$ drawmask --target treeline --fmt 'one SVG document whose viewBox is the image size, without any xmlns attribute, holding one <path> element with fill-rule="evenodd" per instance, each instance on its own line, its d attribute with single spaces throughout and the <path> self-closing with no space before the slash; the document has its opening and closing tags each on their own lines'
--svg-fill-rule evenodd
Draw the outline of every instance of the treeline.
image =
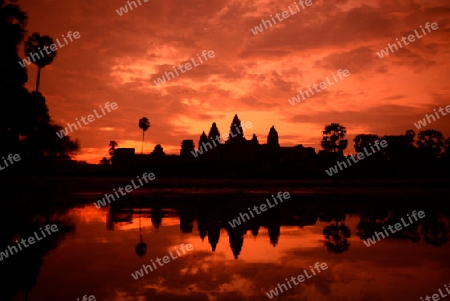
<svg viewBox="0 0 450 301">
<path fill-rule="evenodd" d="M 198 150 L 209 143 L 211 147 L 201 153 L 195 150 L 194 140 L 182 140 L 180 156 L 166 155 L 159 144 L 150 155 L 130 155 L 114 151 L 118 143 L 113 142 L 110 149 L 111 161 L 105 159 L 101 162 L 106 166 L 112 163 L 111 172 L 117 174 L 143 172 L 150 167 L 153 172 L 160 176 L 201 177 L 290 178 L 330 178 L 325 171 L 335 165 L 337 161 L 347 160 L 354 153 L 345 155 L 349 145 L 346 128 L 338 123 L 327 124 L 322 132 L 321 149 L 317 152 L 312 148 L 299 145 L 292 147 L 283 147 L 279 145 L 277 132 L 274 126 L 270 128 L 266 144 L 260 144 L 255 134 L 249 141 L 242 134 L 231 136 L 221 144 L 216 138 L 220 134 L 214 122 L 207 136 L 203 131 L 198 142 Z M 449 176 L 450 156 L 450 139 L 445 140 L 441 132 L 432 129 L 421 131 L 417 136 L 413 130 L 407 130 L 404 135 L 391 135 L 379 136 L 375 134 L 358 134 L 352 142 L 357 153 L 371 150 L 375 144 L 382 142 L 387 145 L 376 152 L 332 176 L 336 178 L 419 176 L 431 177 Z M 240 121 L 236 114 L 230 127 L 230 133 L 240 125 Z"/>
<path fill-rule="evenodd" d="M 30 92 L 24 87 L 28 79 L 27 69 L 19 65 L 20 57 L 18 53 L 19 46 L 24 42 L 26 30 L 25 28 L 28 20 L 26 13 L 13 1 L 0 1 L 0 39 L 2 46 L 0 50 L 0 99 L 2 107 L 0 111 L 0 157 L 16 154 L 20 155 L 21 160 L 13 166 L 1 171 L 1 175 L 32 173 L 44 173 L 50 169 L 55 161 L 69 159 L 71 154 L 79 148 L 78 143 L 67 137 L 59 138 L 54 134 L 63 128 L 51 121 L 45 98 L 38 90 L 41 74 L 41 69 L 52 62 L 57 52 L 44 53 L 43 57 L 33 62 L 38 68 L 36 91 Z M 53 43 L 52 38 L 33 33 L 24 44 L 25 56 Z"/>
<path fill-rule="evenodd" d="M 450 137 L 446 139 L 440 131 L 432 129 L 420 131 L 416 136 L 415 130 L 407 130 L 404 135 L 390 135 L 380 136 L 373 134 L 358 134 L 353 141 L 356 152 L 364 152 L 364 149 L 369 150 L 374 146 L 375 142 L 385 140 L 388 146 L 371 155 L 371 157 L 361 161 L 344 170 L 338 172 L 343 176 L 369 175 L 388 176 L 440 176 L 449 175 L 448 169 L 450 158 Z M 348 142 L 346 138 L 347 133 L 345 127 L 335 123 L 326 126 L 323 134 L 322 145 L 323 151 L 318 152 L 319 161 L 327 164 L 322 164 L 321 167 L 328 168 L 338 160 L 346 159 L 350 156 L 344 156 L 344 150 L 347 148 Z"/>
</svg>

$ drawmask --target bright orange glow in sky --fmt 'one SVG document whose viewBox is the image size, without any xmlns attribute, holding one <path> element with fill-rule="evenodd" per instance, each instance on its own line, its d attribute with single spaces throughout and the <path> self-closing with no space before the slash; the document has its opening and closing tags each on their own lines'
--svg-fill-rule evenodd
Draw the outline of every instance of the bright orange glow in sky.
<svg viewBox="0 0 450 301">
<path fill-rule="evenodd" d="M 414 123 L 436 109 L 450 105 L 449 62 L 450 27 L 448 19 L 450 8 L 448 0 L 364 0 L 334 1 L 312 0 L 312 5 L 254 36 L 250 30 L 272 15 L 286 11 L 292 1 L 242 0 L 192 1 L 162 0 L 149 1 L 120 16 L 115 11 L 128 2 L 124 0 L 94 1 L 81 0 L 47 1 L 22 0 L 18 3 L 29 15 L 28 36 L 34 32 L 60 39 L 70 31 L 78 31 L 81 37 L 58 50 L 54 62 L 42 70 L 40 90 L 46 98 L 52 119 L 64 127 L 109 101 L 118 103 L 118 109 L 70 134 L 72 138 L 79 139 L 81 148 L 75 159 L 96 163 L 107 154 L 109 141 L 114 140 L 122 147 L 133 147 L 140 153 L 142 132 L 138 127 L 138 120 L 146 115 L 152 126 L 145 134 L 144 152 L 149 153 L 159 143 L 167 154 L 179 154 L 182 139 L 194 139 L 196 146 L 202 131 L 208 132 L 213 121 L 217 123 L 221 134 L 227 131 L 236 112 L 242 121 L 251 121 L 254 127 L 244 133 L 248 140 L 255 132 L 260 143 L 265 143 L 271 126 L 275 124 L 282 147 L 300 144 L 319 150 L 322 130 L 326 124 L 337 122 L 347 127 L 348 139 L 352 140 L 358 134 L 396 135 L 415 128 Z M 381 59 L 376 53 L 397 39 L 411 34 L 428 22 L 436 22 L 440 28 Z M 350 76 L 293 106 L 287 101 L 310 85 L 319 84 L 339 69 L 349 69 Z M 158 87 L 152 82 L 176 66 L 197 57 L 204 50 L 213 50 L 216 56 Z M 450 135 L 450 115 L 426 127 L 441 130 L 446 138 Z M 28 87 L 31 91 L 35 85 L 37 68 L 33 65 L 28 67 Z M 349 141 L 349 151 L 353 151 L 353 143 Z M 19 54 L 24 58 L 22 46 Z"/>
</svg>

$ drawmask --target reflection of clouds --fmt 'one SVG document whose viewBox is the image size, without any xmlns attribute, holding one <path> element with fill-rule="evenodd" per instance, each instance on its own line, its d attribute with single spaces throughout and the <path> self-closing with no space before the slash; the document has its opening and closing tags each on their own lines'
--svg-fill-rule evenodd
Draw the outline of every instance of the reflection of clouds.
<svg viewBox="0 0 450 301">
<path fill-rule="evenodd" d="M 441 250 L 434 254 L 433 259 L 429 259 L 429 250 L 422 244 L 412 250 L 409 242 L 389 240 L 383 241 L 368 249 L 355 234 L 348 239 L 353 248 L 338 257 L 328 253 L 323 246 L 324 237 L 321 230 L 330 222 L 316 222 L 315 226 L 295 227 L 280 227 L 280 241 L 275 249 L 270 245 L 267 229 L 263 227 L 255 239 L 249 231 L 244 237 L 245 242 L 238 260 L 234 260 L 230 248 L 226 231 L 222 228 L 216 252 L 212 253 L 209 244 L 206 240 L 202 242 L 197 231 L 192 234 L 180 234 L 178 218 L 171 218 L 173 222 L 160 228 L 158 233 L 151 232 L 144 234 L 144 238 L 152 248 L 142 261 L 134 261 L 117 270 L 121 272 L 138 269 L 152 259 L 166 255 L 168 250 L 173 250 L 181 243 L 192 243 L 195 249 L 136 281 L 129 275 L 123 275 L 118 291 L 135 292 L 120 298 L 117 292 L 113 300 L 136 300 L 141 297 L 151 300 L 264 300 L 266 291 L 274 288 L 279 283 L 285 283 L 285 278 L 299 275 L 316 262 L 326 262 L 330 268 L 281 294 L 284 300 L 306 300 L 312 296 L 319 300 L 333 300 L 332 296 L 355 296 L 353 300 L 389 300 L 393 291 L 405 292 L 412 299 L 429 285 L 425 284 L 421 287 L 407 288 L 408 284 L 428 278 L 440 281 L 443 275 L 450 270 L 450 265 L 435 266 L 447 254 Z M 356 233 L 359 217 L 347 215 L 345 221 L 352 233 Z M 136 229 L 130 228 L 112 232 L 116 236 L 132 236 Z M 377 287 L 387 287 L 387 291 L 378 291 Z M 410 262 L 417 262 L 417 258 L 423 259 L 412 267 Z M 132 237 L 132 244 L 136 243 L 136 238 Z M 149 217 L 141 220 L 148 223 Z M 122 251 L 116 255 L 123 257 Z M 194 229 L 198 228 L 194 222 Z"/>
<path fill-rule="evenodd" d="M 424 295 L 424 291 L 435 291 L 436 283 L 442 283 L 443 276 L 450 274 L 450 263 L 448 259 L 449 244 L 436 249 L 425 243 L 413 244 L 408 241 L 385 239 L 368 249 L 355 234 L 348 239 L 352 246 L 349 251 L 339 255 L 328 253 L 322 243 L 323 239 L 322 230 L 329 222 L 316 222 L 315 226 L 297 227 L 281 227 L 279 243 L 276 248 L 272 248 L 265 227 L 255 239 L 248 230 L 239 260 L 234 260 L 228 241 L 227 232 L 222 228 L 216 252 L 212 252 L 209 243 L 201 240 L 195 224 L 193 234 L 182 234 L 178 223 L 161 226 L 158 231 L 143 232 L 143 238 L 149 248 L 142 259 L 135 255 L 134 248 L 139 239 L 137 228 L 107 231 L 100 210 L 94 210 L 87 215 L 88 219 L 75 219 L 78 223 L 76 233 L 63 241 L 60 247 L 49 254 L 49 260 L 45 260 L 40 278 L 33 294 L 46 296 L 48 289 L 45 284 L 51 283 L 60 288 L 60 296 L 56 291 L 49 300 L 63 300 L 68 294 L 75 296 L 80 295 L 73 283 L 94 294 L 98 300 L 219 300 L 267 300 L 266 292 L 291 277 L 299 275 L 317 262 L 326 262 L 329 269 L 282 293 L 280 300 L 342 300 L 343 296 L 349 300 L 364 301 L 392 300 L 393 293 L 401 294 L 402 300 L 411 300 Z M 193 250 L 136 280 L 130 274 L 157 257 L 161 258 L 182 243 L 193 245 Z M 344 222 L 355 233 L 359 217 L 347 215 Z M 79 209 L 73 209 L 68 215 L 81 217 Z M 140 221 L 151 227 L 148 216 Z M 60 270 L 70 270 L 71 273 L 60 274 Z"/>
<path fill-rule="evenodd" d="M 264 292 L 274 287 L 279 282 L 283 282 L 286 277 L 296 276 L 303 273 L 303 269 L 309 269 L 309 265 L 315 264 L 314 259 L 306 259 L 296 262 L 289 261 L 289 265 L 283 265 L 283 269 L 278 263 L 249 263 L 241 261 L 232 262 L 226 261 L 217 261 L 210 252 L 201 252 L 196 259 L 190 257 L 183 265 L 171 266 L 170 270 L 161 271 L 159 276 L 154 275 L 149 279 L 145 279 L 146 275 L 140 282 L 146 282 L 150 281 L 154 284 L 142 286 L 139 294 L 144 295 L 148 298 L 160 298 L 169 294 L 174 298 L 183 298 L 187 295 L 194 294 L 198 296 L 208 296 L 210 300 L 221 300 L 220 296 L 229 296 L 230 300 L 232 296 L 239 298 L 250 298 L 257 301 Z M 282 295 L 293 297 L 304 297 L 318 289 L 325 294 L 329 294 L 330 289 L 326 283 L 329 279 L 314 279 L 327 273 L 330 270 L 326 270 L 303 283 Z M 205 260 L 208 264 L 206 269 L 202 264 Z M 162 283 L 160 277 L 165 278 Z"/>
<path fill-rule="evenodd" d="M 240 292 L 239 296 L 244 297 L 254 297 L 256 292 L 256 288 L 258 287 L 258 282 L 251 278 L 244 278 L 243 276 L 239 275 L 233 275 L 233 276 L 230 280 L 230 282 L 222 284 L 219 285 L 219 292 L 221 293 L 225 293 Z"/>
<path fill-rule="evenodd" d="M 328 253 L 324 247 L 317 249 L 292 249 L 285 253 L 286 266 L 296 266 L 301 268 L 301 264 L 297 263 L 293 258 L 301 258 L 303 263 L 309 259 L 308 265 L 318 261 L 327 263 L 329 269 L 321 273 L 319 278 L 313 276 L 315 290 L 320 291 L 323 297 L 316 300 L 334 300 L 329 297 L 339 295 L 354 296 L 354 300 L 390 300 L 394 291 L 402 295 L 404 299 L 413 299 L 420 295 L 426 285 L 431 290 L 433 282 L 428 278 L 438 279 L 450 271 L 450 264 L 442 265 L 446 251 L 439 251 L 433 255 L 433 259 L 429 258 L 429 248 L 424 244 L 413 244 L 409 241 L 397 240 L 385 240 L 384 244 L 377 244 L 378 249 L 373 248 L 369 250 L 358 237 L 354 236 L 348 239 L 352 245 L 351 249 L 343 254 L 336 254 Z M 357 217 L 346 217 L 346 224 L 351 225 L 350 230 L 355 233 Z M 419 281 L 423 282 L 421 287 L 408 288 L 408 283 Z M 381 287 L 388 288 L 381 291 L 377 289 Z M 289 273 L 283 269 L 283 275 Z M 418 261 L 418 257 L 423 259 Z"/>
<path fill-rule="evenodd" d="M 72 217 L 79 222 L 86 223 L 102 222 L 106 223 L 106 217 L 105 215 L 106 211 L 97 209 L 95 206 L 91 204 L 87 204 L 82 208 L 75 208 L 70 210 L 69 215 L 71 217 Z M 98 194 L 98 198 L 104 197 L 103 193 L 102 195 Z"/>
</svg>

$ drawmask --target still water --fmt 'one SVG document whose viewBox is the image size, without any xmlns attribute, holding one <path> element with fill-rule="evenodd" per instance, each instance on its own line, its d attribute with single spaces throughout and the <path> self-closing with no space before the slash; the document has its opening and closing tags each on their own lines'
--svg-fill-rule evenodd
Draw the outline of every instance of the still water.
<svg viewBox="0 0 450 301">
<path fill-rule="evenodd" d="M 32 232 L 48 223 L 56 223 L 60 231 L 1 261 L 2 280 L 0 300 L 61 301 L 82 299 L 84 295 L 93 296 L 98 300 L 130 301 L 139 300 L 271 300 L 267 293 L 293 277 L 312 273 L 310 267 L 325 262 L 328 268 L 296 285 L 292 283 L 273 300 L 417 300 L 436 293 L 450 283 L 449 208 L 444 205 L 425 205 L 421 202 L 393 206 L 395 199 L 367 205 L 368 196 L 350 200 L 334 196 L 304 200 L 301 195 L 295 195 L 287 201 L 233 228 L 228 222 L 255 205 L 265 203 L 264 196 L 234 196 L 231 204 L 228 197 L 203 193 L 180 194 L 169 199 L 144 192 L 131 198 L 118 201 L 99 210 L 89 201 L 98 199 L 96 195 L 78 194 L 63 205 L 38 205 L 25 211 L 23 205 L 14 205 L 2 224 L 6 230 L 2 232 L 1 251 L 18 239 L 29 237 Z M 382 229 L 399 222 L 415 210 L 423 210 L 427 216 L 367 248 L 363 241 Z M 131 276 L 145 265 L 152 265 L 152 259 L 157 268 L 136 279 Z M 192 244 L 192 250 L 176 253 L 180 244 Z"/>
</svg>

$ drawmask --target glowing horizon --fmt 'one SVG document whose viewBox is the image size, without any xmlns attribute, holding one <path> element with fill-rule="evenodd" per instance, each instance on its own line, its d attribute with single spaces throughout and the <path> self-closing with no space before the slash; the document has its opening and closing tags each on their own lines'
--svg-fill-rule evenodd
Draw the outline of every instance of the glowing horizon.
<svg viewBox="0 0 450 301">
<path fill-rule="evenodd" d="M 70 134 L 70 138 L 80 140 L 80 150 L 74 159 L 95 163 L 108 156 L 108 141 L 115 140 L 119 147 L 133 147 L 140 153 L 142 133 L 137 121 L 144 116 L 149 118 L 151 126 L 145 133 L 144 153 L 150 153 L 157 143 L 163 147 L 166 154 L 179 154 L 182 140 L 193 139 L 196 147 L 202 132 L 208 133 L 212 123 L 216 122 L 221 134 L 228 132 L 233 116 L 237 113 L 242 122 L 251 121 L 254 127 L 243 134 L 248 140 L 255 132 L 260 143 L 265 143 L 271 125 L 278 130 L 280 146 L 294 146 L 299 144 L 319 150 L 323 127 L 331 123 L 339 123 L 347 128 L 348 152 L 353 152 L 353 139 L 357 134 L 399 135 L 414 127 L 414 123 L 437 108 L 449 105 L 450 85 L 448 81 L 448 24 L 445 12 L 450 7 L 446 1 L 401 1 L 394 3 L 384 0 L 374 3 L 367 0 L 333 4 L 312 0 L 312 5 L 255 35 L 250 31 L 276 13 L 282 13 L 293 2 L 243 1 L 231 0 L 205 4 L 197 0 L 190 3 L 179 3 L 174 0 L 148 2 L 120 16 L 115 10 L 127 4 L 121 0 L 93 4 L 72 0 L 62 3 L 52 2 L 37 4 L 30 0 L 22 0 L 18 3 L 28 16 L 27 37 L 35 32 L 57 39 L 71 31 L 80 33 L 80 38 L 59 49 L 53 63 L 42 69 L 40 91 L 46 99 L 52 120 L 63 127 L 108 102 L 117 102 L 118 109 Z M 427 22 L 439 24 L 437 29 L 382 58 L 376 54 L 387 45 L 411 34 Z M 314 84 L 319 84 L 338 70 L 348 70 L 352 74 L 293 106 L 287 101 Z M 155 80 L 174 68 L 202 55 L 203 50 L 214 51 L 215 56 L 159 86 L 154 85 Z M 438 119 L 424 129 L 439 129 L 447 139 L 450 134 L 449 116 Z M 29 65 L 27 89 L 34 90 L 37 68 Z M 18 53 L 24 59 L 23 42 Z M 66 11 L 74 12 L 66 19 Z"/>
</svg>

